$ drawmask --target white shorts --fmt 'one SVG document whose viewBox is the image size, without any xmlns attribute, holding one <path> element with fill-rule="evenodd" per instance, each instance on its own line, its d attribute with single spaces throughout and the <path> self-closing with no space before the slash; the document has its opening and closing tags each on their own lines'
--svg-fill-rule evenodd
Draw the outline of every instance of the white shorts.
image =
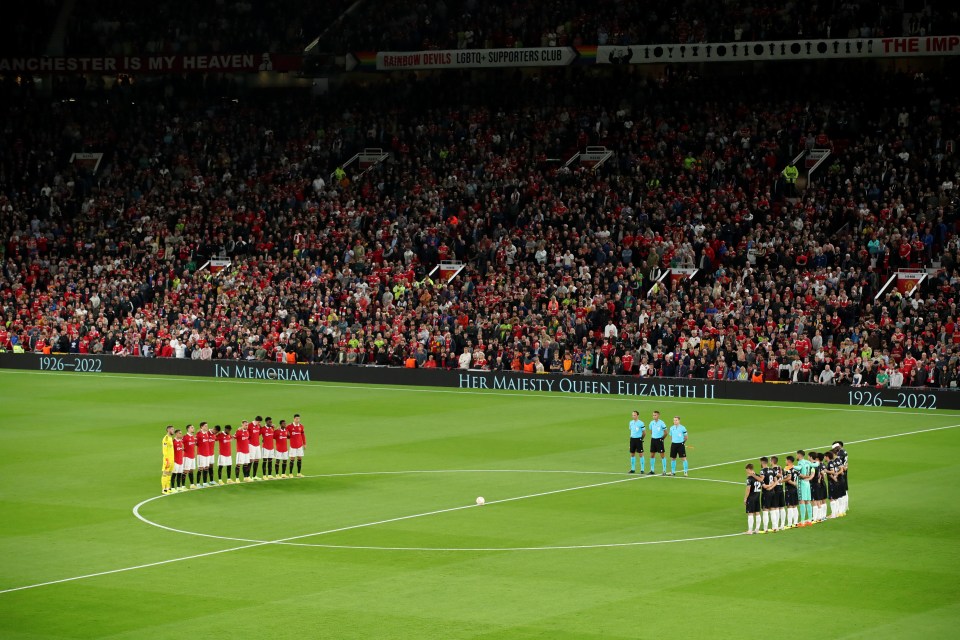
<svg viewBox="0 0 960 640">
<path fill-rule="evenodd" d="M 250 463 L 250 453 L 243 453 L 237 452 L 235 458 L 235 463 L 238 465 L 244 465 Z"/>
<path fill-rule="evenodd" d="M 261 459 L 261 446 L 250 446 L 250 460 L 252 461 Z"/>
<path fill-rule="evenodd" d="M 211 456 L 198 456 L 198 467 L 203 468 L 209 467 L 213 465 L 214 456 L 210 455 Z"/>
<path fill-rule="evenodd" d="M 290 458 L 303 457 L 304 447 L 298 448 L 291 448 L 289 454 Z"/>
<path fill-rule="evenodd" d="M 218 455 L 218 466 L 232 466 L 232 460 L 231 456 Z"/>
<path fill-rule="evenodd" d="M 188 458 L 184 457 L 183 468 L 184 472 L 188 472 L 196 469 L 196 458 Z"/>
<path fill-rule="evenodd" d="M 261 447 L 262 449 L 262 459 L 272 459 L 276 457 L 274 449 L 266 449 Z"/>
<path fill-rule="evenodd" d="M 182 473 L 184 472 L 182 463 L 180 464 L 174 463 L 173 472 L 173 473 L 177 474 Z"/>
<path fill-rule="evenodd" d="M 280 460 L 288 460 L 289 458 L 289 451 L 277 451 L 275 457 L 275 459 Z"/>
</svg>

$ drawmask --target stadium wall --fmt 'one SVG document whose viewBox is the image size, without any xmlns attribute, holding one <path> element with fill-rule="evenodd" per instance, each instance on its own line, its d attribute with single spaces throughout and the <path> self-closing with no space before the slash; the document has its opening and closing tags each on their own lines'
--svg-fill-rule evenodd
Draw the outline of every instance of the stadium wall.
<svg viewBox="0 0 960 640">
<path fill-rule="evenodd" d="M 762 384 L 694 379 L 548 374 L 533 375 L 511 372 L 463 371 L 332 365 L 297 365 L 261 362 L 131 358 L 106 355 L 49 355 L 0 353 L 0 369 L 69 373 L 80 375 L 116 374 L 189 376 L 286 382 L 327 382 L 357 384 L 380 384 L 472 389 L 624 396 L 643 398 L 660 397 L 692 399 L 819 403 L 853 406 L 886 407 L 919 410 L 960 410 L 960 391 L 918 388 L 900 389 L 852 388 L 806 384 Z"/>
</svg>

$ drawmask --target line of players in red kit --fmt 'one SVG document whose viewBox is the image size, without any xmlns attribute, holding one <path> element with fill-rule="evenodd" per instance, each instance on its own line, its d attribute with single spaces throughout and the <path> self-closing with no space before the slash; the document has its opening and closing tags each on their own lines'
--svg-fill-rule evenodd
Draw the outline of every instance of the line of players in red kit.
<svg viewBox="0 0 960 640">
<path fill-rule="evenodd" d="M 302 477 L 302 461 L 306 444 L 305 430 L 298 413 L 290 423 L 280 419 L 278 426 L 273 424 L 272 418 L 258 416 L 251 421 L 243 420 L 240 427 L 234 432 L 231 425 L 209 427 L 208 422 L 201 422 L 197 431 L 191 423 L 182 430 L 168 427 L 168 432 L 172 429 L 174 458 L 170 488 L 162 491 L 166 494 L 219 485 L 297 477 Z M 214 465 L 218 469 L 214 480 Z M 237 454 L 233 456 L 233 443 Z M 222 479 L 226 469 L 226 480 Z"/>
</svg>

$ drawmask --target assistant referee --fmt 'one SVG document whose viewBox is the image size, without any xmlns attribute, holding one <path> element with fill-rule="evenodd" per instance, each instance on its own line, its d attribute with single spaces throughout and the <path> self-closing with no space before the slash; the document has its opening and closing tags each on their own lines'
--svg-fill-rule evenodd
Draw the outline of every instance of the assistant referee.
<svg viewBox="0 0 960 640">
<path fill-rule="evenodd" d="M 644 443 L 645 425 L 639 418 L 639 411 L 632 411 L 632 418 L 629 423 L 630 437 L 629 443 L 630 457 L 630 469 L 628 473 L 632 474 L 636 472 L 636 461 L 638 456 L 640 460 L 640 472 L 644 473 Z"/>
<path fill-rule="evenodd" d="M 681 424 L 679 416 L 674 416 L 673 420 L 673 424 L 670 428 L 671 444 L 670 454 L 671 462 L 671 475 L 675 477 L 677 464 L 678 455 L 682 461 L 682 468 L 684 477 L 688 475 L 688 464 L 686 454 L 687 428 Z"/>
<path fill-rule="evenodd" d="M 665 456 L 665 443 L 666 425 L 660 418 L 660 411 L 653 411 L 651 420 L 649 424 L 651 435 L 650 458 L 650 469 L 648 475 L 653 475 L 655 472 L 655 456 L 659 454 L 662 466 L 662 475 L 666 476 L 667 465 Z"/>
</svg>

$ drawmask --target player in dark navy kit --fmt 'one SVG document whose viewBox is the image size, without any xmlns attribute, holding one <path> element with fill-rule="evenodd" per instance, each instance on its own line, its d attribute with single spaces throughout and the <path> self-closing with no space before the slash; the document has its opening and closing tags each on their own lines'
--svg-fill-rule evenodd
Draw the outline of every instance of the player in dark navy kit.
<svg viewBox="0 0 960 640">
<path fill-rule="evenodd" d="M 846 451 L 840 448 L 838 453 L 835 449 L 836 462 L 838 475 L 838 479 L 840 484 L 840 497 L 838 503 L 839 512 L 841 517 L 847 515 L 848 503 L 847 466 Z"/>
<path fill-rule="evenodd" d="M 833 450 L 842 467 L 842 471 L 841 478 L 843 495 L 842 502 L 840 506 L 843 515 L 846 515 L 848 508 L 848 495 L 849 491 L 848 476 L 848 455 L 844 447 L 844 443 L 838 440 L 833 443 Z"/>
<path fill-rule="evenodd" d="M 778 523 L 780 528 L 786 528 L 787 521 L 785 507 L 784 487 L 783 476 L 783 470 L 779 465 L 779 460 L 777 456 L 770 456 L 770 468 L 774 471 L 777 481 L 777 487 L 775 490 L 776 504 L 776 508 L 778 512 Z"/>
<path fill-rule="evenodd" d="M 825 473 L 828 485 L 828 494 L 830 509 L 830 513 L 829 518 L 836 518 L 844 515 L 842 507 L 843 488 L 841 476 L 842 472 L 842 464 L 833 452 L 834 451 L 830 451 L 825 454 L 826 462 L 826 468 Z"/>
<path fill-rule="evenodd" d="M 755 473 L 753 464 L 748 464 L 745 466 L 746 472 L 746 485 L 744 501 L 748 524 L 747 534 L 760 533 L 761 518 L 760 516 L 761 504 L 762 478 Z"/>
<path fill-rule="evenodd" d="M 786 459 L 786 466 L 783 471 L 784 487 L 784 498 L 787 516 L 786 523 L 786 528 L 793 528 L 797 526 L 799 522 L 799 492 L 798 490 L 800 478 L 799 470 L 794 465 L 794 457 L 789 455 Z"/>
<path fill-rule="evenodd" d="M 824 482 L 824 476 L 825 466 L 823 463 L 823 455 L 816 452 L 812 452 L 809 454 L 814 464 L 813 470 L 815 475 L 811 481 L 811 497 L 813 504 L 813 522 L 817 523 L 825 521 L 826 513 L 825 505 L 826 495 L 826 488 Z"/>
<path fill-rule="evenodd" d="M 769 461 L 767 457 L 760 458 L 761 469 L 760 474 L 762 481 L 762 494 L 761 498 L 763 530 L 759 533 L 774 532 L 779 530 L 779 512 L 775 505 L 777 501 L 776 497 L 777 479 L 774 471 L 769 465 Z"/>
</svg>

